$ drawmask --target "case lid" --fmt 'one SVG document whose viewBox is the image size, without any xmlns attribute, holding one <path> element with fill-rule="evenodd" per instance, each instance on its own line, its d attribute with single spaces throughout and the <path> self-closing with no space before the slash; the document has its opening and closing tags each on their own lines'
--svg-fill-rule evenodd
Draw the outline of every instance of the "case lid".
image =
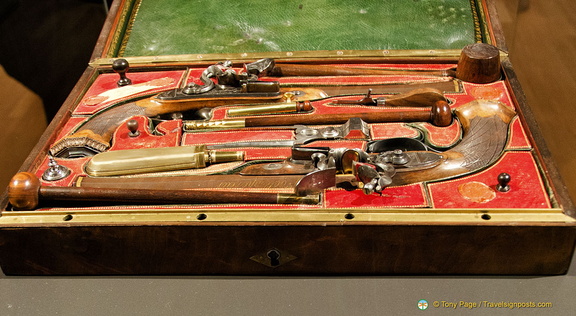
<svg viewBox="0 0 576 316">
<path fill-rule="evenodd" d="M 109 28 L 105 28 L 107 40 L 101 51 L 95 53 L 92 59 L 123 57 L 148 57 L 143 60 L 187 60 L 202 59 L 206 60 L 237 59 L 260 57 L 285 57 L 296 58 L 331 57 L 408 56 L 428 54 L 445 55 L 457 55 L 462 47 L 475 42 L 490 42 L 483 1 L 467 0 L 412 0 L 408 1 L 386 0 L 353 1 L 345 0 L 322 0 L 288 1 L 252 0 L 232 2 L 209 0 L 122 0 L 116 2 L 109 18 Z"/>
</svg>

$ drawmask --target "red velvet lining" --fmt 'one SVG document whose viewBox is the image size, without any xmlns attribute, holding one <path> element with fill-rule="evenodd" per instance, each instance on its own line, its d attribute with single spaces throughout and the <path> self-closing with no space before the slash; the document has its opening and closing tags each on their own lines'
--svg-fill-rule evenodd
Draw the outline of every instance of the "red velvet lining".
<svg viewBox="0 0 576 316">
<path fill-rule="evenodd" d="M 127 77 L 132 80 L 132 85 L 121 87 L 116 86 L 120 75 L 113 73 L 107 73 L 99 75 L 93 83 L 74 111 L 73 115 L 88 115 L 93 114 L 104 108 L 135 97 L 155 94 L 161 91 L 171 89 L 178 87 L 184 71 L 164 71 L 162 72 L 140 72 L 128 73 Z M 123 90 L 134 89 L 133 93 L 128 94 L 128 92 L 122 93 L 123 97 L 115 98 L 103 96 L 113 90 L 119 93 Z M 160 79 L 167 78 L 160 83 L 155 83 Z M 102 95 L 102 98 L 96 98 Z"/>
<path fill-rule="evenodd" d="M 507 149 L 527 149 L 531 148 L 531 146 L 525 131 L 518 117 L 517 116 L 511 124 L 510 135 L 510 139 L 507 145 Z"/>
<path fill-rule="evenodd" d="M 400 187 L 391 187 L 387 188 L 383 191 L 382 195 L 374 193 L 370 195 L 366 195 L 361 190 L 347 191 L 343 189 L 331 189 L 325 191 L 324 203 L 327 208 L 352 208 L 356 209 L 363 208 L 380 208 L 415 207 L 420 208 L 429 206 L 425 194 L 422 184 L 414 184 Z"/>
<path fill-rule="evenodd" d="M 429 188 L 434 208 L 469 208 L 474 209 L 478 208 L 487 209 L 511 209 L 550 208 L 551 204 L 548 198 L 545 185 L 540 178 L 539 172 L 531 152 L 529 151 L 520 151 L 516 152 L 507 152 L 499 162 L 485 170 L 466 177 L 430 184 Z M 482 203 L 472 201 L 461 194 L 458 190 L 459 186 L 471 182 L 478 182 L 483 183 L 496 192 L 496 197 L 489 201 Z M 502 192 L 496 191 L 497 178 L 500 173 L 508 173 L 511 177 L 509 192 Z"/>
<path fill-rule="evenodd" d="M 289 210 L 327 208 L 357 209 L 362 208 L 371 209 L 410 208 L 489 209 L 510 208 L 515 209 L 538 208 L 551 208 L 546 186 L 543 182 L 531 152 L 530 140 L 520 121 L 517 117 L 512 123 L 507 147 L 508 151 L 497 164 L 470 176 L 428 184 L 415 184 L 406 186 L 386 188 L 381 196 L 377 194 L 365 195 L 361 190 L 349 191 L 341 189 L 330 189 L 325 191 L 322 204 L 318 206 L 288 205 L 219 205 L 183 206 L 192 210 L 229 208 L 234 209 L 285 209 Z M 182 133 L 182 122 L 178 120 L 159 123 L 154 134 L 150 131 L 148 118 L 137 115 L 140 135 L 131 138 L 125 122 L 117 129 L 113 137 L 111 150 L 195 145 L 200 144 L 215 144 L 245 141 L 276 140 L 288 140 L 293 138 L 293 129 L 281 129 L 250 128 L 233 130 L 190 133 Z M 113 101 L 105 100 L 93 105 L 98 96 L 117 88 L 118 75 L 113 73 L 99 75 L 80 102 L 73 114 L 78 115 L 91 114 L 121 102 L 178 86 L 185 71 L 167 71 L 163 72 L 137 72 L 127 74 L 134 84 L 142 84 L 155 79 L 170 78 L 172 82 L 167 85 L 121 97 Z M 462 134 L 459 122 L 455 121 L 451 126 L 439 128 L 427 123 L 384 123 L 370 124 L 370 139 L 375 140 L 399 137 L 418 138 L 423 135 L 429 143 L 436 147 L 450 147 L 458 142 Z M 452 110 L 478 98 L 496 99 L 513 108 L 514 104 L 504 81 L 484 85 L 461 83 L 463 91 L 446 94 Z M 393 83 L 401 81 L 446 80 L 424 76 L 390 76 L 309 77 L 289 78 L 263 78 L 263 80 L 277 80 L 283 83 L 357 84 L 378 83 Z M 314 108 L 312 113 L 284 114 L 303 117 L 321 114 L 390 111 L 426 111 L 420 108 L 398 108 L 332 104 L 336 99 L 357 100 L 359 96 L 339 96 L 311 102 Z M 511 189 L 508 193 L 496 192 L 495 198 L 482 202 L 475 202 L 463 195 L 459 190 L 462 184 L 474 182 L 485 184 L 490 190 L 494 190 L 497 175 L 506 171 L 512 176 Z M 228 149 L 245 151 L 247 160 L 274 159 L 285 159 L 291 156 L 291 147 L 265 148 L 248 148 Z M 60 181 L 42 182 L 46 185 L 63 186 L 73 185 L 78 175 L 84 175 L 83 167 L 90 158 L 74 159 L 57 159 L 59 163 L 72 169 L 72 175 Z M 342 67 L 437 69 L 446 69 L 456 66 L 451 64 L 341 64 Z M 352 139 L 353 140 L 318 141 L 310 143 L 305 146 L 323 146 L 365 149 L 366 140 Z M 55 139 L 62 138 L 76 128 L 87 117 L 71 117 Z M 193 68 L 188 74 L 187 82 L 203 83 L 198 79 L 205 68 Z M 232 107 L 220 107 L 213 110 L 213 120 L 226 118 L 226 110 Z M 35 172 L 40 177 L 48 164 L 47 157 Z M 182 208 L 167 206 L 160 208 L 167 209 Z M 136 210 L 148 207 L 127 207 Z M 376 97 L 387 95 L 372 95 Z"/>
<path fill-rule="evenodd" d="M 150 123 L 149 118 L 142 116 L 136 116 L 132 118 L 138 123 L 138 136 L 130 136 L 130 132 L 127 126 L 127 120 L 119 126 L 113 136 L 112 140 L 112 144 L 109 150 L 118 150 L 144 148 L 175 147 L 181 145 L 182 129 L 182 120 L 174 120 L 162 122 L 156 127 L 156 131 L 162 135 L 156 135 L 152 134 L 149 127 Z"/>
</svg>

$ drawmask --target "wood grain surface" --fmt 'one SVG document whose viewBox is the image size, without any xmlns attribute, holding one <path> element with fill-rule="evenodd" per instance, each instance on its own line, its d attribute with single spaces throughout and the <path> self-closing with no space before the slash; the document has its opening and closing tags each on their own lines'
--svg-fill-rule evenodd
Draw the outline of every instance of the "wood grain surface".
<svg viewBox="0 0 576 316">
<path fill-rule="evenodd" d="M 571 195 L 572 200 L 576 200 L 576 130 L 574 126 L 576 115 L 573 92 L 576 85 L 576 28 L 574 14 L 576 10 L 576 2 L 571 0 L 544 1 L 530 0 L 497 0 L 496 4 L 509 50 L 510 58 L 530 106 L 553 158 Z"/>
</svg>

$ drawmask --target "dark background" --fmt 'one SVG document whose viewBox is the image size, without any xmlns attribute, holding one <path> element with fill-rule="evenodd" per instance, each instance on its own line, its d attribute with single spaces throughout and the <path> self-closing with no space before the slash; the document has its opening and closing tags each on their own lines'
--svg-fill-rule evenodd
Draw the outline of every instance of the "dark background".
<svg viewBox="0 0 576 316">
<path fill-rule="evenodd" d="M 48 121 L 54 116 L 86 68 L 106 17 L 106 4 L 110 4 L 112 0 L 106 3 L 102 0 L 0 0 L 0 63 L 9 75 L 15 78 L 40 96 L 43 100 Z"/>
</svg>

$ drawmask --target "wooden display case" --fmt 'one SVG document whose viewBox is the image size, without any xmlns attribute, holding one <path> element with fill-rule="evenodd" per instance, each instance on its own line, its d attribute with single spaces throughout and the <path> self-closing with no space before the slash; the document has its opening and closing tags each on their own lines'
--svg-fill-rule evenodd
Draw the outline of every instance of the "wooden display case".
<svg viewBox="0 0 576 316">
<path fill-rule="evenodd" d="M 21 169 L 39 178 L 45 199 L 32 207 L 15 207 L 5 192 L 0 203 L 0 265 L 6 275 L 145 275 L 170 274 L 286 275 L 473 274 L 539 275 L 567 273 L 576 241 L 575 211 L 538 131 L 508 57 L 492 1 L 427 1 L 404 9 L 389 1 L 342 5 L 337 12 L 321 1 L 312 1 L 291 7 L 285 3 L 266 7 L 261 1 L 223 8 L 198 2 L 130 1 L 115 1 L 87 70 Z M 243 94 L 213 105 L 207 125 L 213 129 L 191 132 L 187 116 L 157 119 L 142 105 L 157 101 L 159 94 L 207 86 L 201 79 L 206 70 L 243 73 L 252 62 L 271 57 L 277 67 L 286 70 L 282 76 L 263 74 L 257 81 L 277 84 L 280 90 L 267 103 L 286 104 L 283 93 L 290 90 L 301 103 L 312 107 L 303 113 L 263 113 L 235 116 L 230 112 L 263 101 L 243 101 Z M 241 152 L 244 158 L 195 169 L 154 170 L 146 173 L 108 176 L 91 170 L 99 168 L 95 154 L 147 148 L 215 147 L 224 144 Z M 308 205 L 294 197 L 297 180 L 324 166 L 290 159 L 300 152 L 294 148 L 315 148 L 336 161 L 336 169 L 309 183 L 305 193 L 320 199 Z M 375 162 L 376 156 L 397 149 L 413 152 L 407 143 L 416 140 L 438 160 L 420 170 L 403 171 L 404 166 L 391 160 Z M 366 122 L 338 135 L 290 145 L 296 139 L 292 121 L 316 129 L 339 126 L 345 122 L 327 121 L 327 117 L 363 118 Z M 469 68 L 462 53 L 464 47 L 485 47 L 474 43 L 490 44 L 499 60 L 497 78 L 476 82 L 485 66 Z M 104 117 L 114 118 L 99 135 L 105 138 L 104 144 L 72 136 Z M 232 118 L 248 121 L 267 119 L 267 125 L 213 130 L 216 120 Z M 307 171 L 288 175 L 256 175 L 238 170 L 268 170 L 299 166 Z M 48 201 L 50 196 L 88 195 L 92 190 L 101 195 L 99 200 L 79 202 Z M 120 200 L 137 196 L 142 188 L 162 194 L 139 204 Z M 55 162 L 70 172 L 56 180 L 42 179 Z M 366 97 L 388 101 L 385 105 L 341 104 L 343 100 L 355 102 Z M 394 99 L 424 91 L 426 98 L 411 98 L 409 103 L 394 107 Z M 449 122 L 429 120 L 440 111 L 440 103 L 449 107 Z M 297 204 L 264 202 L 265 197 L 290 195 Z M 402 144 L 377 151 L 371 143 L 388 144 L 390 139 L 402 139 Z M 309 65 L 316 73 L 288 74 L 289 64 L 301 71 Z M 396 117 L 391 122 L 370 119 L 383 113 Z M 325 69 L 356 72 L 352 74 L 319 74 Z M 371 193 L 369 182 L 385 186 L 382 192 Z M 195 194 L 187 201 L 171 201 L 178 194 Z M 230 202 L 227 197 L 249 196 L 251 201 Z M 272 140 L 283 144 L 272 147 L 253 143 Z M 117 86 L 124 75 L 132 81 L 128 86 Z M 314 97 L 308 89 L 319 89 L 325 94 Z M 124 59 L 130 66 L 126 73 L 118 61 Z M 81 139 L 86 146 L 70 146 Z M 139 168 L 146 158 L 130 166 Z M 498 179 L 508 173 L 510 181 Z M 229 60 L 232 66 L 217 64 Z"/>
</svg>

